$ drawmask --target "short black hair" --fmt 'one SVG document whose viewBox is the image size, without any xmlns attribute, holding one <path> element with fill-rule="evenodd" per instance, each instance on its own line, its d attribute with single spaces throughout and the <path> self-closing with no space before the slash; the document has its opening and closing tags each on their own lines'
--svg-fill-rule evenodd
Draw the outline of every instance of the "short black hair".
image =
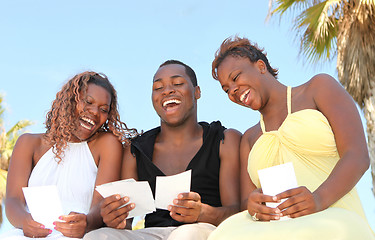
<svg viewBox="0 0 375 240">
<path fill-rule="evenodd" d="M 180 61 L 176 60 L 167 60 L 158 67 L 160 68 L 167 65 L 173 64 L 177 64 L 181 65 L 185 67 L 185 71 L 186 73 L 189 77 L 194 87 L 195 87 L 199 84 L 197 84 L 197 79 L 196 75 L 194 71 L 191 67 L 184 63 Z"/>
</svg>

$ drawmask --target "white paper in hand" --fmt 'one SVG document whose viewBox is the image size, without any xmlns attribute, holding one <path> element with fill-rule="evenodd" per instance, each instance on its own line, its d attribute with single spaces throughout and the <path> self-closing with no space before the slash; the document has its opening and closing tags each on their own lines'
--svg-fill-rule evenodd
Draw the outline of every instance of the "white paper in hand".
<svg viewBox="0 0 375 240">
<path fill-rule="evenodd" d="M 135 203 L 135 208 L 129 212 L 128 218 L 139 216 L 156 211 L 154 203 L 153 195 L 152 194 L 151 189 L 147 181 L 135 181 L 133 178 L 124 180 L 113 182 L 101 185 L 96 187 L 96 189 L 104 198 L 115 194 L 119 194 L 122 198 L 126 196 L 130 198 L 129 203 Z"/>
<path fill-rule="evenodd" d="M 155 204 L 156 208 L 163 209 L 167 210 L 168 205 L 173 205 L 173 199 L 177 198 L 178 194 L 186 192 L 190 192 L 191 182 L 191 169 L 182 173 L 170 176 L 156 176 L 155 200 Z"/>
<path fill-rule="evenodd" d="M 273 196 L 290 189 L 298 187 L 298 186 L 294 169 L 292 161 L 287 163 L 283 164 L 264 169 L 258 170 L 258 174 L 263 193 L 263 194 Z M 267 206 L 275 208 L 281 203 L 266 203 Z"/>
<path fill-rule="evenodd" d="M 53 186 L 24 187 L 22 188 L 28 208 L 33 219 L 33 220 L 42 224 L 49 229 L 54 229 L 53 221 L 62 221 L 57 218 L 63 214 L 62 205 L 59 197 L 57 187 L 53 185 Z"/>
</svg>

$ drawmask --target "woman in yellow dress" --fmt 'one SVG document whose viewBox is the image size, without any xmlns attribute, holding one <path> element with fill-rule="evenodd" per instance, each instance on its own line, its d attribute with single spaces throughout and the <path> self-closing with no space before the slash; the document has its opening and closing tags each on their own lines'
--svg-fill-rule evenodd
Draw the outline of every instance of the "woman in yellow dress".
<svg viewBox="0 0 375 240">
<path fill-rule="evenodd" d="M 211 235 L 209 240 L 228 239 L 343 239 L 375 239 L 374 234 L 368 224 L 355 188 L 357 183 L 369 166 L 369 157 L 362 124 L 354 102 L 350 96 L 335 79 L 325 74 L 317 75 L 307 82 L 299 86 L 291 88 L 280 83 L 277 79 L 277 70 L 271 67 L 264 52 L 245 38 L 227 38 L 216 53 L 212 66 L 213 77 L 218 80 L 231 101 L 260 112 L 261 116 L 260 122 L 246 131 L 241 140 L 241 206 L 244 211 L 225 220 Z M 268 196 L 262 193 L 257 171 L 269 167 L 292 161 L 295 170 L 297 181 L 299 187 L 285 191 L 274 196 Z M 278 202 L 284 201 L 275 208 L 267 207 L 264 202 Z M 283 221 L 279 219 L 287 215 L 290 219 Z"/>
</svg>

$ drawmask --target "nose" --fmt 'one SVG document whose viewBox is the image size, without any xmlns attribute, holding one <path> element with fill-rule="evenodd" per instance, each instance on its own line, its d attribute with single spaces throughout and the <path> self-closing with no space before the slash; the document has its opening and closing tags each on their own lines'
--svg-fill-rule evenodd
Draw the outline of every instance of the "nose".
<svg viewBox="0 0 375 240">
<path fill-rule="evenodd" d="M 89 113 L 95 116 L 97 116 L 99 113 L 99 107 L 95 106 L 91 105 L 93 106 L 89 106 L 87 110 L 89 111 Z"/>
<path fill-rule="evenodd" d="M 239 90 L 237 85 L 233 83 L 231 84 L 230 85 L 228 91 L 228 95 L 230 95 L 234 96 L 238 91 Z"/>
<path fill-rule="evenodd" d="M 169 84 L 165 86 L 162 93 L 164 94 L 162 95 L 168 95 L 175 92 L 175 90 L 172 85 Z"/>
</svg>

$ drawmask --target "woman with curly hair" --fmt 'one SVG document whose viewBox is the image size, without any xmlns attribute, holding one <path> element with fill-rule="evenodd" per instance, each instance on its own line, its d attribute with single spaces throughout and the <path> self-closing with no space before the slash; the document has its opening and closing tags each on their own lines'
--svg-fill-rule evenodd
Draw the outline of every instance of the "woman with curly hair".
<svg viewBox="0 0 375 240">
<path fill-rule="evenodd" d="M 86 231 L 103 226 L 98 206 L 102 197 L 94 190 L 95 186 L 120 179 L 120 173 L 123 149 L 123 144 L 129 143 L 129 139 L 137 135 L 137 130 L 129 129 L 120 119 L 118 111 L 116 91 L 105 75 L 92 72 L 84 72 L 75 76 L 67 82 L 57 94 L 51 109 L 47 114 L 46 123 L 46 132 L 42 134 L 24 134 L 18 139 L 11 158 L 7 183 L 6 204 L 6 213 L 11 224 L 17 228 L 9 233 L 9 239 L 21 239 L 25 236 L 35 238 L 51 238 L 55 239 L 67 237 L 82 238 Z M 22 189 L 24 187 L 41 186 L 56 185 L 65 215 L 59 217 L 60 221 L 54 222 L 54 229 L 49 229 L 34 220 L 28 211 Z"/>
<path fill-rule="evenodd" d="M 369 156 L 361 120 L 353 100 L 337 81 L 327 74 L 319 74 L 300 86 L 294 87 L 285 86 L 277 80 L 278 71 L 271 67 L 265 53 L 258 47 L 245 38 L 227 38 L 216 53 L 212 66 L 213 77 L 217 80 L 232 102 L 259 112 L 261 116 L 259 123 L 248 129 L 242 137 L 240 147 L 241 171 L 241 206 L 244 211 L 228 218 L 210 235 L 209 240 L 231 239 L 235 240 L 256 239 L 341 239 L 375 239 L 364 213 L 355 186 L 369 166 Z M 263 194 L 258 174 L 258 170 L 290 162 L 294 165 L 298 187 L 287 190 L 273 196 Z M 266 202 L 273 203 L 277 207 L 270 207 Z"/>
</svg>

